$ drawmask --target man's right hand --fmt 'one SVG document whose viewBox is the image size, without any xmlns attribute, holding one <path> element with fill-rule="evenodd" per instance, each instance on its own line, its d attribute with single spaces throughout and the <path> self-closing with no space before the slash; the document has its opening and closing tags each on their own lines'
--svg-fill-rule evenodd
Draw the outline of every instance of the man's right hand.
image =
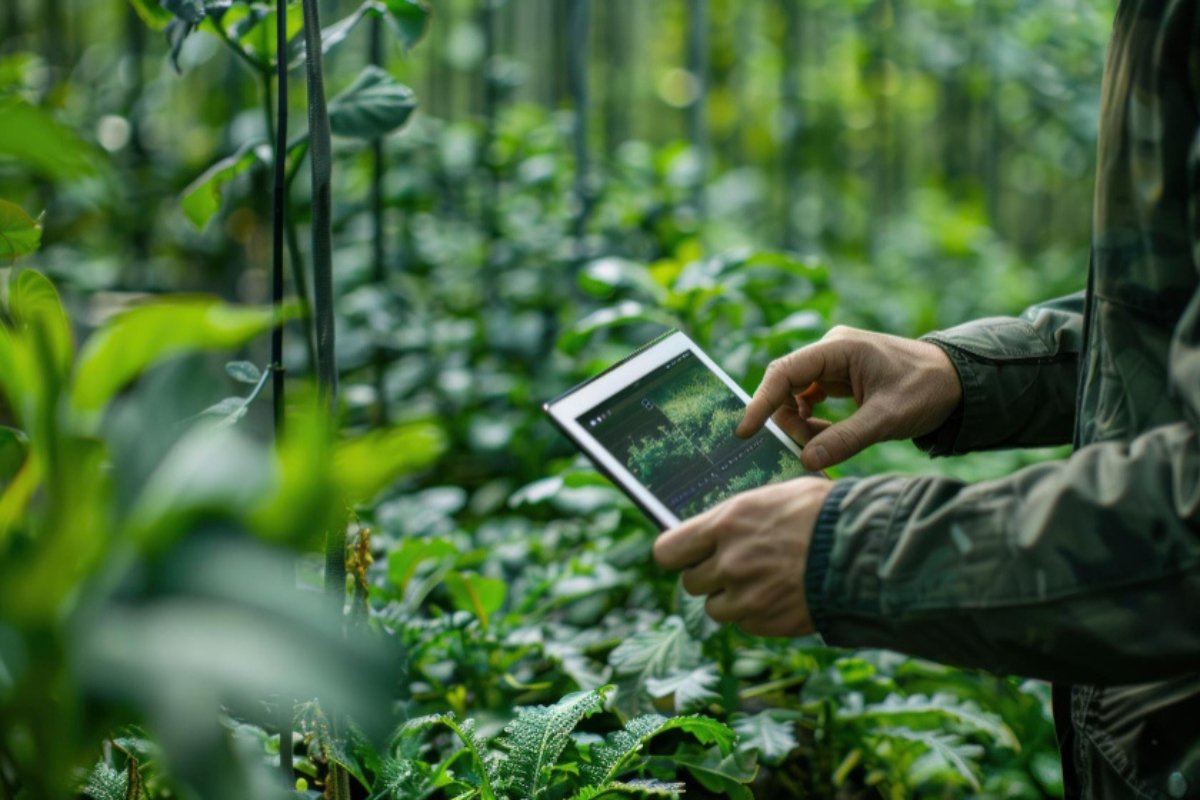
<svg viewBox="0 0 1200 800">
<path fill-rule="evenodd" d="M 955 411 L 962 399 L 962 388 L 956 369 L 943 349 L 931 343 L 840 326 L 831 329 L 820 341 L 771 362 L 736 432 L 746 438 L 760 429 L 768 417 L 804 445 L 803 462 L 809 470 L 818 470 L 839 463 L 876 442 L 920 436 L 936 429 Z M 835 424 L 814 416 L 814 407 L 828 397 L 853 397 L 859 408 L 854 414 Z"/>
</svg>

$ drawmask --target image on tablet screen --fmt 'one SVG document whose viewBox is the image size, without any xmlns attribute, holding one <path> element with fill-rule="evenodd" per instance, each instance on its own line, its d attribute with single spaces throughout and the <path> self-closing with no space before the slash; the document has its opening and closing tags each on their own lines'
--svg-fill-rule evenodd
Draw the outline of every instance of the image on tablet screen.
<svg viewBox="0 0 1200 800">
<path fill-rule="evenodd" d="M 797 456 L 765 429 L 749 439 L 740 439 L 734 432 L 746 405 L 691 351 L 686 351 L 575 420 L 681 519 L 695 515 L 740 491 L 808 474 Z"/>
</svg>

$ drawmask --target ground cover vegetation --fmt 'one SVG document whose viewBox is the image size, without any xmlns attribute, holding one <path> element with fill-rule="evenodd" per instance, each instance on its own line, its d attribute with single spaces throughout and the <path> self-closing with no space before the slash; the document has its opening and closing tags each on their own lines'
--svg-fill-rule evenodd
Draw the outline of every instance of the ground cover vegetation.
<svg viewBox="0 0 1200 800">
<path fill-rule="evenodd" d="M 769 360 L 843 322 L 908 335 L 1080 288 L 1085 262 L 1096 97 L 1111 4 L 1061 0 L 608 0 L 102 0 L 8 0 L 0 14 L 0 786 L 0 798 L 447 798 L 1052 796 L 1061 793 L 1045 685 L 873 652 L 838 652 L 812 640 L 767 640 L 715 625 L 649 558 L 654 528 L 544 422 L 539 404 L 669 326 L 683 327 L 748 389 Z M 857 457 L 836 474 L 937 470 L 982 478 L 1055 453 L 1002 453 L 935 463 L 899 442 Z"/>
</svg>

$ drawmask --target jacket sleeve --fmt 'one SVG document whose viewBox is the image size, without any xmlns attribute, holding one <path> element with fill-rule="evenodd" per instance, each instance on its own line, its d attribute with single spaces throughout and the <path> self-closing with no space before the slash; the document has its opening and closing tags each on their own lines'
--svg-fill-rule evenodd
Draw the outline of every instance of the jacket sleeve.
<svg viewBox="0 0 1200 800">
<path fill-rule="evenodd" d="M 1084 292 L 1077 293 L 1029 308 L 1017 318 L 986 318 L 920 337 L 943 348 L 956 368 L 963 390 L 963 404 L 940 429 L 915 440 L 917 446 L 935 455 L 952 455 L 985 449 L 1062 444 L 1070 442 L 1073 430 L 1079 354 L 1082 348 Z"/>
<path fill-rule="evenodd" d="M 1031 466 L 1004 478 L 973 484 L 937 476 L 883 476 L 839 482 L 823 506 L 813 533 L 806 579 L 811 614 L 823 637 L 833 645 L 890 648 L 939 661 L 1071 683 L 1110 685 L 1145 682 L 1200 669 L 1200 294 L 1194 294 L 1173 333 L 1166 391 L 1182 405 L 1181 420 L 1151 428 L 1130 441 L 1102 441 L 1080 448 L 1068 459 Z"/>
</svg>

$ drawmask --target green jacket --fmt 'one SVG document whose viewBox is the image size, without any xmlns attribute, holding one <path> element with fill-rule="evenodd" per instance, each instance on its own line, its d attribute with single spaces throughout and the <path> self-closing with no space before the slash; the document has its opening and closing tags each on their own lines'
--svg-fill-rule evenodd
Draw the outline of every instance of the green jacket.
<svg viewBox="0 0 1200 800">
<path fill-rule="evenodd" d="M 962 381 L 964 402 L 947 424 L 917 443 L 937 454 L 1073 442 L 1076 449 L 1067 460 L 1035 465 L 1001 479 L 973 484 L 942 477 L 883 476 L 838 482 L 817 519 L 807 575 L 810 608 L 819 631 L 832 645 L 889 648 L 950 663 L 1055 680 L 1055 711 L 1069 798 L 1200 798 L 1200 222 L 1200 3 L 1195 0 L 1122 0 L 1117 12 L 1104 83 L 1088 292 L 1033 307 L 1017 318 L 985 319 L 926 336 L 949 353 Z"/>
</svg>

